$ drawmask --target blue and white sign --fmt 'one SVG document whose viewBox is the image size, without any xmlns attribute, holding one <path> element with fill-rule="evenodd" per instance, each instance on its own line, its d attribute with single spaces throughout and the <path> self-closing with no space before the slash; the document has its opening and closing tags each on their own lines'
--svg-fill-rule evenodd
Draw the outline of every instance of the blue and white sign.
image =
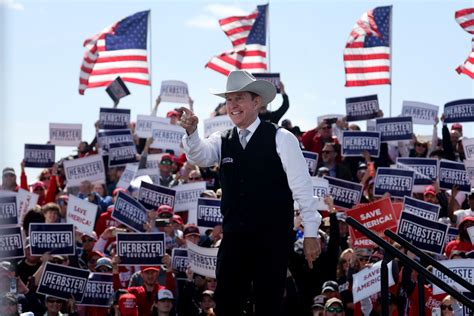
<svg viewBox="0 0 474 316">
<path fill-rule="evenodd" d="M 24 163 L 25 167 L 38 168 L 48 168 L 52 167 L 55 161 L 55 145 L 45 145 L 29 144 L 25 144 L 24 149 Z"/>
<path fill-rule="evenodd" d="M 53 123 L 49 123 L 49 143 L 53 145 L 62 146 L 78 146 L 82 139 L 82 124 L 69 124 Z"/>
<path fill-rule="evenodd" d="M 448 260 L 442 260 L 438 262 L 443 265 L 456 274 L 467 281 L 472 284 L 474 283 L 474 260 L 470 259 L 452 259 Z M 432 273 L 434 275 L 448 285 L 451 286 L 460 291 L 468 291 L 465 288 L 453 280 L 437 269 L 433 268 Z M 446 292 L 445 291 L 433 284 L 433 294 L 436 295 Z"/>
<path fill-rule="evenodd" d="M 204 276 L 212 278 L 216 278 L 215 272 L 217 263 L 217 256 L 218 248 L 207 248 L 201 247 L 196 245 L 191 242 L 187 242 L 188 250 L 188 257 L 189 263 L 193 272 Z"/>
<path fill-rule="evenodd" d="M 474 160 L 474 138 L 469 138 L 469 139 L 464 137 L 462 140 L 463 149 L 464 149 L 465 158 L 468 160 Z"/>
<path fill-rule="evenodd" d="M 318 164 L 318 153 L 313 152 L 309 151 L 302 151 L 304 157 L 307 163 L 310 175 L 315 175 L 317 166 Z"/>
<path fill-rule="evenodd" d="M 162 205 L 167 205 L 174 208 L 175 199 L 176 191 L 167 187 L 152 184 L 144 182 L 142 182 L 139 190 L 138 197 L 138 201 L 144 205 L 148 209 L 155 209 Z"/>
<path fill-rule="evenodd" d="M 346 98 L 346 117 L 347 121 L 358 121 L 371 119 L 376 118 L 379 114 L 380 108 L 379 110 L 378 95 L 370 95 L 368 96 Z"/>
<path fill-rule="evenodd" d="M 220 132 L 225 131 L 229 129 L 231 129 L 235 126 L 234 124 L 228 115 L 222 115 L 218 116 L 207 119 L 204 120 L 204 137 L 208 137 L 215 132 Z"/>
<path fill-rule="evenodd" d="M 169 149 L 174 150 L 175 153 L 182 152 L 181 144 L 185 131 L 181 126 L 169 124 L 170 125 L 163 125 L 159 124 L 155 126 L 154 125 L 152 133 L 153 141 L 149 148 Z"/>
<path fill-rule="evenodd" d="M 123 192 L 119 192 L 115 202 L 114 208 L 112 212 L 111 217 L 137 232 L 145 232 L 144 224 L 147 220 L 147 211 L 143 205 L 132 197 L 127 194 Z"/>
<path fill-rule="evenodd" d="M 413 245 L 421 250 L 436 254 L 442 254 L 444 249 L 445 241 L 448 229 L 448 225 L 436 221 L 432 221 L 416 215 L 403 211 L 401 214 L 398 225 L 397 234 L 412 243 Z"/>
<path fill-rule="evenodd" d="M 29 227 L 29 238 L 31 254 L 40 256 L 49 251 L 51 254 L 64 255 L 76 255 L 75 248 L 76 243 L 75 240 L 75 235 L 74 226 L 71 224 L 65 224 L 53 223 L 47 224 L 31 223 Z"/>
<path fill-rule="evenodd" d="M 109 130 L 116 129 L 127 129 L 130 122 L 130 109 L 106 108 L 100 108 L 99 123 L 99 128 Z"/>
<path fill-rule="evenodd" d="M 439 166 L 439 184 L 441 189 L 451 190 L 454 185 L 459 186 L 459 191 L 469 193 L 471 190 L 471 183 L 469 175 L 466 170 L 465 165 L 461 163 L 445 160 L 441 160 Z"/>
<path fill-rule="evenodd" d="M 132 134 L 130 129 L 121 129 L 119 130 L 102 130 L 97 133 L 97 142 L 99 146 L 99 153 L 103 155 L 108 155 L 109 147 L 111 143 L 134 142 Z"/>
<path fill-rule="evenodd" d="M 374 187 L 374 196 L 381 196 L 388 192 L 392 197 L 398 197 L 402 198 L 405 196 L 411 196 L 413 188 L 414 177 L 414 173 L 413 171 L 380 167 L 377 170 Z"/>
<path fill-rule="evenodd" d="M 445 117 L 444 121 L 445 123 L 466 122 L 474 122 L 474 99 L 461 99 L 463 100 L 458 100 L 446 103 L 444 109 L 444 113 Z"/>
<path fill-rule="evenodd" d="M 397 168 L 401 169 L 410 170 L 414 171 L 414 185 L 422 187 L 421 189 L 422 191 L 425 186 L 432 185 L 437 178 L 438 174 L 438 159 L 422 158 L 404 158 L 398 157 L 396 162 Z"/>
<path fill-rule="evenodd" d="M 58 264 L 53 264 L 48 262 L 45 267 L 38 286 L 37 293 L 45 295 L 49 295 L 67 300 L 71 299 L 71 295 L 74 298 L 76 302 L 81 302 L 85 292 L 89 276 L 89 270 L 80 269 Z"/>
<path fill-rule="evenodd" d="M 380 153 L 381 137 L 381 132 L 370 132 L 348 131 L 343 131 L 342 152 L 343 157 L 361 157 L 364 151 L 368 151 L 371 156 L 378 158 Z"/>
<path fill-rule="evenodd" d="M 435 204 L 429 203 L 424 201 L 405 196 L 403 206 L 403 211 L 422 217 L 429 220 L 436 221 L 438 220 L 440 208 L 442 206 Z"/>
<path fill-rule="evenodd" d="M 123 166 L 129 163 L 133 163 L 137 161 L 137 156 L 136 158 L 137 153 L 135 144 L 132 142 L 122 142 L 120 143 L 113 143 L 109 144 L 109 167 Z"/>
<path fill-rule="evenodd" d="M 105 169 L 103 159 L 101 155 L 94 155 L 86 157 L 70 160 L 64 160 L 63 164 L 64 166 L 64 171 L 67 181 L 67 187 L 79 187 L 81 183 L 86 180 L 90 181 L 92 183 L 105 183 Z"/>
<path fill-rule="evenodd" d="M 117 254 L 120 259 L 120 265 L 131 265 L 154 266 L 162 264 L 162 259 L 165 253 L 165 237 L 164 233 L 117 233 Z"/>
<path fill-rule="evenodd" d="M 203 198 L 199 198 L 197 202 L 197 226 L 202 227 L 212 228 L 217 225 L 222 224 L 223 218 L 220 208 L 220 199 Z"/>
<path fill-rule="evenodd" d="M 376 119 L 376 131 L 381 132 L 381 141 L 384 142 L 396 141 L 407 140 L 411 140 L 413 135 L 413 125 L 411 117 L 394 117 L 392 118 L 382 118 Z"/>
<path fill-rule="evenodd" d="M 18 258 L 22 258 L 25 257 L 22 237 L 21 228 L 20 226 L 16 226 L 12 227 L 6 227 L 0 228 L 0 261 Z"/>
<path fill-rule="evenodd" d="M 456 240 L 457 236 L 458 236 L 459 232 L 458 228 L 454 227 L 449 227 L 446 239 L 445 244 L 447 244 L 453 240 Z"/>
<path fill-rule="evenodd" d="M 401 116 L 406 117 L 413 117 L 413 124 L 433 125 L 435 123 L 435 119 L 438 115 L 439 108 L 438 106 L 420 102 L 412 101 L 403 101 L 402 110 Z"/>
<path fill-rule="evenodd" d="M 151 115 L 137 115 L 137 118 L 135 131 L 139 138 L 148 138 L 152 136 L 152 131 L 155 126 L 161 124 L 165 125 L 169 125 L 170 123 L 170 118 L 159 117 Z"/>
<path fill-rule="evenodd" d="M 316 206 L 318 210 L 327 210 L 328 207 L 326 203 L 325 205 L 324 199 L 329 193 L 329 181 L 321 177 L 313 177 L 315 176 L 311 177 L 313 190 L 313 196 L 316 202 Z M 300 209 L 300 208 L 296 201 L 295 202 L 295 209 Z"/>
<path fill-rule="evenodd" d="M 186 83 L 181 81 L 173 80 L 162 81 L 161 87 L 160 94 L 161 101 L 165 102 L 182 103 L 189 104 L 189 96 L 188 87 Z"/>
<path fill-rule="evenodd" d="M 78 305 L 86 306 L 105 307 L 109 307 L 110 305 L 109 298 L 113 295 L 114 291 L 113 286 L 113 277 L 111 273 L 99 273 L 95 272 L 90 274 L 82 302 L 78 303 Z"/>
<path fill-rule="evenodd" d="M 176 193 L 174 207 L 174 211 L 194 211 L 196 208 L 196 204 L 198 199 L 201 195 L 206 189 L 206 181 L 197 181 L 195 182 L 187 183 L 179 185 L 173 187 Z"/>
<path fill-rule="evenodd" d="M 334 201 L 334 205 L 344 208 L 350 209 L 355 205 L 360 203 L 362 195 L 363 186 L 357 183 L 352 182 L 326 176 L 325 178 L 329 183 L 329 193 L 333 197 Z"/>
<path fill-rule="evenodd" d="M 18 224 L 18 220 L 19 216 L 18 217 L 17 202 L 17 197 L 15 196 L 0 196 L 0 226 L 9 225 L 14 225 Z"/>
<path fill-rule="evenodd" d="M 172 251 L 172 268 L 176 279 L 185 279 L 186 277 L 186 273 L 185 273 L 189 263 L 188 258 L 188 254 L 187 249 L 177 248 L 173 248 Z"/>
</svg>

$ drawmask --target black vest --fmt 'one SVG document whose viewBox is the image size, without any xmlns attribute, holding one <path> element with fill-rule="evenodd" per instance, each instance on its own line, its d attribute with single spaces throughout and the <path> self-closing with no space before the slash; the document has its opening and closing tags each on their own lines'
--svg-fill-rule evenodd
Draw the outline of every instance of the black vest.
<svg viewBox="0 0 474 316">
<path fill-rule="evenodd" d="M 293 223 L 293 200 L 291 191 L 288 185 L 287 177 L 276 149 L 275 137 L 278 126 L 262 121 L 257 128 L 244 150 L 240 144 L 238 132 L 235 127 L 222 135 L 220 174 L 222 190 L 221 210 L 223 217 L 223 232 L 229 232 L 273 232 L 282 234 L 283 230 L 291 230 Z"/>
</svg>

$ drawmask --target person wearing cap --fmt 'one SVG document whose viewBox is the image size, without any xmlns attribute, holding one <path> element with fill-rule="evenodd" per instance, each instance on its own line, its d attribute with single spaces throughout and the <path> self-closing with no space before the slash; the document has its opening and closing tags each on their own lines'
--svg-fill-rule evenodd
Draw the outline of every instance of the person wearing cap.
<svg viewBox="0 0 474 316">
<path fill-rule="evenodd" d="M 47 203 L 54 202 L 58 188 L 58 165 L 54 164 L 51 169 L 51 171 L 49 174 L 49 179 L 48 186 L 42 181 L 40 180 L 34 183 L 31 187 L 32 192 L 39 195 L 37 204 L 41 206 L 45 205 Z M 30 191 L 24 165 L 24 160 L 21 163 L 21 168 L 20 187 L 27 191 Z M 44 176 L 39 178 L 44 180 Z"/>
<path fill-rule="evenodd" d="M 222 191 L 221 210 L 223 217 L 223 226 L 224 238 L 219 249 L 217 263 L 216 314 L 230 316 L 241 314 L 252 283 L 254 288 L 256 314 L 264 312 L 276 315 L 280 312 L 286 277 L 289 256 L 292 250 L 293 198 L 300 204 L 305 230 L 304 250 L 310 268 L 321 251 L 317 236 L 318 228 L 321 222 L 321 217 L 317 211 L 316 203 L 313 198 L 311 179 L 296 137 L 288 131 L 258 118 L 259 109 L 273 100 L 276 93 L 275 87 L 269 82 L 264 80 L 256 80 L 248 71 L 233 71 L 228 75 L 226 91 L 214 94 L 225 98 L 229 117 L 236 126 L 228 131 L 215 133 L 204 139 L 200 138 L 197 131 L 198 117 L 190 110 L 182 108 L 181 126 L 186 130 L 183 140 L 184 150 L 189 161 L 201 167 L 208 167 L 220 162 L 220 170 Z M 267 234 L 260 233 L 263 228 Z"/>
<path fill-rule="evenodd" d="M 178 239 L 182 238 L 182 231 L 176 230 L 172 223 L 172 219 L 174 215 L 173 209 L 168 205 L 163 204 L 159 206 L 154 214 L 150 213 L 152 221 L 151 232 L 161 232 L 165 233 L 165 246 L 168 251 L 179 246 Z M 162 221 L 160 222 L 156 221 Z"/>
<path fill-rule="evenodd" d="M 201 312 L 200 311 L 199 316 L 204 316 L 211 315 L 214 313 L 213 309 L 215 308 L 214 293 L 214 291 L 210 290 L 204 290 L 200 296 L 200 299 L 199 304 Z"/>
<path fill-rule="evenodd" d="M 120 295 L 120 296 L 118 300 L 118 308 L 119 316 L 141 316 L 141 314 L 139 314 L 139 304 L 136 296 L 131 293 L 127 293 Z"/>
<path fill-rule="evenodd" d="M 109 273 L 112 272 L 112 263 L 110 258 L 106 257 L 101 257 L 96 261 L 95 270 L 97 272 L 105 273 Z"/>
<path fill-rule="evenodd" d="M 17 316 L 19 315 L 18 306 L 18 300 L 15 294 L 13 293 L 1 293 L 0 298 L 0 315 L 5 316 Z"/>
<path fill-rule="evenodd" d="M 339 293 L 339 287 L 337 282 L 335 281 L 325 281 L 322 287 L 321 295 L 323 295 L 328 299 L 335 298 L 333 297 L 338 297 Z"/>
<path fill-rule="evenodd" d="M 327 297 L 324 295 L 318 295 L 313 298 L 313 302 L 311 308 L 312 316 L 323 316 L 324 314 L 324 307 L 327 300 Z"/>
<path fill-rule="evenodd" d="M 177 181 L 175 181 L 175 177 L 173 176 L 172 171 L 173 160 L 171 155 L 170 154 L 167 154 L 163 155 L 160 161 L 159 167 L 160 171 L 160 185 L 162 186 L 169 187 L 173 186 L 177 184 Z"/>
<path fill-rule="evenodd" d="M 200 239 L 200 232 L 198 227 L 192 224 L 187 224 L 189 225 L 185 225 L 183 233 L 185 244 L 184 243 L 185 247 L 187 242 L 191 242 L 194 244 L 199 245 Z"/>
<path fill-rule="evenodd" d="M 446 245 L 445 250 L 445 254 L 449 259 L 451 252 L 455 250 L 459 250 L 467 253 L 474 250 L 474 246 L 469 235 L 468 228 L 474 226 L 474 216 L 466 216 L 461 222 L 458 227 L 458 235 L 456 239 L 451 241 Z"/>
<path fill-rule="evenodd" d="M 152 309 L 151 316 L 168 316 L 176 314 L 174 312 L 173 314 L 174 297 L 173 293 L 169 290 L 167 289 L 163 289 L 158 291 L 157 298 L 156 302 L 153 305 Z"/>
<path fill-rule="evenodd" d="M 8 167 L 7 167 L 3 169 L 2 174 L 2 182 L 1 189 L 7 191 L 11 191 L 18 192 L 19 188 L 20 188 L 17 182 L 16 174 L 14 168 Z"/>
<path fill-rule="evenodd" d="M 335 297 L 330 299 L 325 303 L 324 310 L 324 316 L 344 316 L 345 314 L 343 305 L 341 300 Z"/>
</svg>

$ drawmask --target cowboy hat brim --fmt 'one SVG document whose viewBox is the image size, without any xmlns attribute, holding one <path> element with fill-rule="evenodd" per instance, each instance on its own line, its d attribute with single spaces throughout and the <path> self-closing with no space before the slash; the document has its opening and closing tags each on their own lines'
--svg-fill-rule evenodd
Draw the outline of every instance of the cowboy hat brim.
<svg viewBox="0 0 474 316">
<path fill-rule="evenodd" d="M 276 89 L 273 84 L 268 81 L 264 80 L 256 80 L 236 90 L 231 90 L 223 92 L 216 91 L 211 89 L 210 93 L 220 97 L 225 98 L 227 93 L 244 92 L 252 92 L 258 95 L 262 98 L 262 105 L 265 106 L 271 102 L 275 98 L 276 94 Z"/>
</svg>

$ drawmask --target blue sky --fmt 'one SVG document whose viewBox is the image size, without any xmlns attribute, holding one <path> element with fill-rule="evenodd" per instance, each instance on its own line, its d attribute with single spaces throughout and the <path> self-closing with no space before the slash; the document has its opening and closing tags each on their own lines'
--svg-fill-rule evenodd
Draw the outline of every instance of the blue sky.
<svg viewBox="0 0 474 316">
<path fill-rule="evenodd" d="M 23 154 L 24 143 L 47 143 L 49 135 L 49 123 L 82 123 L 84 140 L 91 141 L 94 136 L 94 122 L 98 119 L 99 108 L 112 106 L 112 102 L 102 88 L 88 89 L 83 97 L 78 94 L 78 76 L 84 50 L 82 46 L 84 39 L 99 32 L 105 27 L 135 12 L 151 9 L 152 73 L 152 91 L 153 99 L 158 95 L 162 79 L 187 81 L 197 115 L 203 121 L 221 100 L 209 93 L 209 88 L 225 88 L 225 77 L 203 66 L 214 55 L 231 48 L 230 42 L 218 27 L 217 19 L 235 14 L 250 13 L 260 1 L 47 1 L 0 0 L 0 37 L 3 43 L 0 52 L 0 89 L 1 167 L 12 166 L 18 171 Z M 319 115 L 345 112 L 345 98 L 377 93 L 381 106 L 387 117 L 389 110 L 389 86 L 374 86 L 366 88 L 345 88 L 342 52 L 351 29 L 363 12 L 380 5 L 393 5 L 393 57 L 392 116 L 400 114 L 402 101 L 407 100 L 426 102 L 441 106 L 452 100 L 474 97 L 474 81 L 465 76 L 459 76 L 454 69 L 466 59 L 471 49 L 470 36 L 454 21 L 454 11 L 473 6 L 473 1 L 286 1 L 270 2 L 270 26 L 271 70 L 280 73 L 290 99 L 290 111 L 285 115 L 304 130 L 313 128 Z M 150 114 L 150 87 L 128 84 L 132 94 L 121 101 L 119 108 L 131 108 L 133 120 L 139 114 Z M 72 152 L 73 147 L 57 147 L 57 160 Z M 163 103 L 157 114 L 163 115 L 177 104 Z M 431 127 L 416 125 L 415 132 L 422 134 L 431 134 Z M 465 136 L 474 135 L 471 122 L 465 125 Z M 27 170 L 31 180 L 40 170 Z M 282 99 L 278 96 L 272 107 L 279 106 Z"/>
</svg>

